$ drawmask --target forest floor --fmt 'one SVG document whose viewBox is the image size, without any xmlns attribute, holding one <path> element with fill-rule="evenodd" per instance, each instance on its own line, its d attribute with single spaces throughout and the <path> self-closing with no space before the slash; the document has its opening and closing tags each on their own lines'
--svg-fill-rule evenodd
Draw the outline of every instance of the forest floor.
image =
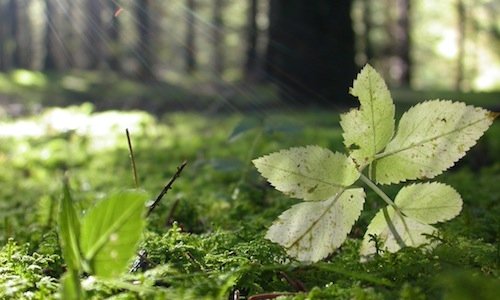
<svg viewBox="0 0 500 300">
<path fill-rule="evenodd" d="M 408 247 L 394 254 L 388 253 L 362 264 L 357 250 L 370 219 L 384 203 L 373 193 L 368 192 L 364 210 L 343 247 L 320 263 L 302 264 L 288 257 L 280 247 L 263 238 L 267 229 L 278 215 L 297 202 L 276 191 L 260 176 L 251 163 L 251 159 L 289 147 L 313 144 L 340 151 L 344 151 L 338 112 L 314 109 L 271 113 L 248 112 L 217 115 L 180 111 L 154 116 L 145 112 L 93 111 L 109 108 L 85 104 L 61 109 L 43 109 L 35 116 L 0 121 L 0 299 L 50 299 L 58 297 L 58 282 L 66 267 L 61 256 L 56 227 L 57 206 L 62 194 L 62 179 L 65 172 L 69 177 L 72 195 L 82 213 L 109 191 L 134 187 L 124 128 L 130 128 L 135 152 L 140 186 L 153 197 L 158 194 L 180 164 L 187 159 L 188 165 L 150 218 L 140 248 L 148 252 L 147 260 L 142 269 L 109 281 L 86 278 L 81 280 L 89 296 L 95 299 L 245 299 L 253 295 L 255 299 L 269 299 L 280 294 L 293 299 L 494 299 L 500 292 L 500 184 L 500 125 L 497 121 L 460 162 L 436 180 L 452 185 L 462 196 L 464 204 L 461 214 L 451 221 L 438 225 L 441 232 L 439 245 L 430 252 Z M 33 99 L 32 106 L 39 101 L 48 106 L 69 105 L 64 93 L 56 93 L 51 103 L 46 94 Z M 493 107 L 497 103 L 487 96 L 468 100 L 474 105 Z M 108 87 L 108 95 L 122 96 L 137 92 L 134 87 L 126 91 Z M 8 91 L 0 85 L 1 95 L 16 95 L 17 86 Z M 385 188 L 390 197 L 395 195 L 398 185 Z M 401 98 L 412 104 L 416 95 L 412 94 Z M 89 89 L 85 99 L 92 99 L 97 90 Z M 460 100 L 468 95 L 449 95 Z M 178 94 L 183 99 L 188 94 L 183 91 Z"/>
<path fill-rule="evenodd" d="M 212 79 L 202 80 L 195 80 L 183 78 L 177 79 L 174 84 L 163 81 L 157 81 L 146 83 L 133 80 L 114 73 L 76 70 L 64 73 L 45 73 L 23 70 L 16 70 L 9 73 L 0 73 L 0 116 L 17 116 L 35 114 L 45 107 L 50 107 L 76 105 L 86 102 L 91 102 L 97 111 L 112 109 L 128 110 L 137 109 L 146 111 L 158 116 L 168 112 L 179 111 L 195 111 L 207 113 L 231 113 L 245 111 L 276 110 L 291 107 L 290 101 L 281 100 L 275 88 L 271 86 L 262 84 L 250 84 L 243 82 L 229 83 L 214 83 Z M 459 92 L 434 90 L 424 91 L 418 91 L 406 89 L 397 89 L 392 91 L 395 101 L 406 107 L 423 100 L 438 99 L 451 99 L 498 111 L 499 107 L 500 91 L 492 92 Z M 342 108 L 333 104 L 333 107 Z"/>
</svg>

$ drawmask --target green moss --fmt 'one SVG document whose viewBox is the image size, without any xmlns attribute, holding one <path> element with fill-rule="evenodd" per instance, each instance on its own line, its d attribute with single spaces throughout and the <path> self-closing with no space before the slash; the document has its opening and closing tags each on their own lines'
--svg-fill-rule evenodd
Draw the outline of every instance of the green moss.
<svg viewBox="0 0 500 300">
<path fill-rule="evenodd" d="M 280 124 L 298 123 L 297 130 L 278 130 L 264 134 L 255 142 L 259 130 L 248 130 L 231 143 L 228 138 L 243 116 L 205 117 L 194 114 L 168 114 L 160 121 L 146 115 L 142 124 L 131 130 L 141 186 L 153 195 L 157 194 L 183 160 L 188 159 L 188 166 L 151 216 L 140 248 L 148 255 L 143 269 L 106 281 L 95 278 L 82 278 L 82 283 L 91 298 L 132 299 L 226 299 L 233 289 L 246 296 L 264 293 L 288 293 L 288 299 L 427 299 L 443 298 L 456 299 L 457 295 L 475 295 L 487 297 L 497 292 L 495 284 L 499 278 L 499 171 L 498 154 L 500 150 L 497 137 L 500 126 L 495 123 L 484 138 L 482 147 L 489 153 L 489 163 L 474 169 L 471 162 L 462 164 L 438 179 L 457 188 L 464 200 L 463 213 L 452 221 L 441 225 L 440 246 L 431 252 L 423 252 L 419 249 L 405 249 L 399 253 L 386 255 L 364 264 L 359 262 L 358 247 L 366 226 L 378 208 L 373 202 L 365 203 L 365 211 L 342 247 L 322 263 L 303 265 L 288 258 L 282 248 L 263 238 L 266 230 L 276 217 L 295 202 L 272 189 L 249 164 L 249 159 L 290 146 L 316 144 L 334 149 L 342 149 L 342 139 L 333 113 L 312 111 L 273 116 L 264 121 L 278 128 Z M 122 129 L 130 124 L 120 124 L 111 135 L 96 140 L 110 142 L 108 147 L 94 147 L 96 138 L 89 134 L 53 131 L 38 137 L 0 137 L 0 269 L 0 299 L 52 299 L 58 296 L 58 281 L 65 269 L 59 250 L 54 206 L 61 197 L 62 174 L 68 171 L 77 207 L 82 213 L 105 193 L 112 190 L 133 187 L 126 141 Z M 98 116 L 81 107 L 81 114 L 93 117 Z"/>
</svg>

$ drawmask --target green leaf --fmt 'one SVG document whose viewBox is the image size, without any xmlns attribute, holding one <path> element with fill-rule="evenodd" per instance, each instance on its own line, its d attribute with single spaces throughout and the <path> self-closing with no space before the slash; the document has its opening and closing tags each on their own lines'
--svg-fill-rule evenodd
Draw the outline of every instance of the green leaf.
<svg viewBox="0 0 500 300">
<path fill-rule="evenodd" d="M 395 109 L 391 95 L 383 79 L 370 65 L 366 65 L 361 71 L 354 83 L 350 94 L 359 98 L 361 108 L 352 110 L 342 115 L 340 124 L 343 130 L 344 144 L 350 151 L 350 155 L 356 162 L 360 166 L 364 166 L 372 162 L 376 154 L 383 150 L 394 134 L 395 121 L 394 119 Z"/>
<path fill-rule="evenodd" d="M 282 150 L 253 160 L 254 164 L 260 173 L 277 189 L 290 196 L 306 200 L 325 200 L 335 195 L 345 188 L 354 183 L 359 177 L 359 173 L 353 161 L 345 155 L 340 153 L 334 153 L 327 149 L 317 146 L 300 147 L 292 148 L 286 150 Z"/>
<path fill-rule="evenodd" d="M 64 273 L 60 280 L 60 287 L 61 299 L 71 299 L 78 300 L 85 299 L 86 297 L 81 285 L 79 276 L 77 272 L 73 270 L 69 270 L 65 273 Z"/>
<path fill-rule="evenodd" d="M 234 128 L 232 132 L 228 138 L 228 140 L 230 143 L 235 141 L 241 137 L 243 135 L 249 131 L 262 127 L 262 121 L 258 119 L 254 118 L 246 118 L 242 120 L 234 127 Z"/>
<path fill-rule="evenodd" d="M 283 246 L 289 255 L 296 258 L 301 261 L 312 262 L 316 262 L 329 255 L 343 243 L 352 227 L 354 223 L 358 218 L 363 206 L 365 194 L 362 188 L 346 190 L 327 200 L 314 202 L 304 202 L 295 205 L 280 215 L 267 232 L 266 238 Z"/>
<path fill-rule="evenodd" d="M 402 182 L 406 180 L 432 178 L 454 165 L 456 161 L 465 155 L 466 151 L 472 147 L 492 123 L 496 115 L 484 109 L 470 106 L 457 102 L 434 100 L 415 105 L 402 116 L 397 132 L 393 140 L 388 144 L 383 153 L 379 154 L 374 165 L 374 177 L 377 182 L 385 184 Z"/>
<path fill-rule="evenodd" d="M 399 215 L 392 207 L 387 206 L 381 209 L 372 220 L 364 236 L 360 251 L 361 260 L 364 261 L 372 257 L 378 252 L 374 241 L 371 240 L 374 234 L 382 245 L 381 250 L 394 253 L 405 247 L 417 247 L 425 244 L 429 242 L 426 235 L 432 235 L 438 230 L 430 225 L 422 223 L 415 219 Z"/>
<path fill-rule="evenodd" d="M 112 277 L 118 275 L 124 271 L 129 261 L 134 254 L 142 232 L 145 226 L 144 212 L 145 208 L 145 203 L 148 197 L 144 192 L 136 191 L 125 191 L 113 194 L 100 202 L 86 214 L 82 220 L 81 233 L 81 249 L 85 259 L 89 262 L 91 270 L 95 275 L 105 277 Z"/>
<path fill-rule="evenodd" d="M 268 120 L 265 124 L 263 128 L 264 133 L 270 135 L 275 133 L 279 133 L 290 134 L 297 133 L 303 130 L 303 126 L 297 122 L 293 122 L 289 120 L 281 120 L 277 119 L 279 120 Z"/>
<path fill-rule="evenodd" d="M 395 199 L 395 203 L 405 215 L 426 224 L 432 224 L 452 219 L 459 214 L 462 208 L 462 200 L 459 194 L 451 187 L 445 184 L 439 183 L 424 183 L 422 184 L 416 184 L 404 187 L 400 190 Z"/>
<path fill-rule="evenodd" d="M 63 257 L 67 265 L 70 270 L 81 270 L 81 258 L 79 245 L 80 231 L 80 221 L 73 205 L 73 202 L 70 193 L 68 183 L 65 181 L 63 189 L 63 198 L 61 199 L 58 218 L 59 222 L 59 235 Z"/>
</svg>

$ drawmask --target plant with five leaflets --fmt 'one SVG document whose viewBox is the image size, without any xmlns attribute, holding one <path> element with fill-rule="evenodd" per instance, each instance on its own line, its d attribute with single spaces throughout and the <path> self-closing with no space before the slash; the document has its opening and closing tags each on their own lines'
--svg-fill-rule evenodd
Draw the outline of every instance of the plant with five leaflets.
<svg viewBox="0 0 500 300">
<path fill-rule="evenodd" d="M 252 160 L 257 169 L 276 189 L 288 195 L 306 201 L 295 205 L 280 215 L 267 232 L 266 237 L 284 247 L 289 255 L 301 261 L 315 262 L 324 258 L 340 247 L 362 210 L 366 194 L 362 187 L 357 187 L 353 184 L 360 180 L 377 193 L 388 205 L 379 211 L 368 226 L 360 251 L 361 259 L 365 260 L 375 255 L 381 246 L 384 251 L 395 252 L 406 246 L 416 247 L 427 244 L 426 235 L 436 234 L 437 230 L 432 224 L 452 219 L 460 213 L 462 206 L 461 196 L 450 186 L 436 182 L 416 183 L 403 187 L 393 201 L 376 185 L 397 183 L 418 179 L 431 179 L 449 168 L 469 150 L 489 127 L 499 114 L 461 103 L 443 100 L 426 101 L 411 108 L 401 117 L 395 134 L 395 107 L 389 91 L 382 77 L 371 66 L 366 65 L 355 80 L 350 93 L 360 100 L 360 107 L 341 115 L 344 143 L 348 151 L 347 155 L 316 146 L 296 147 L 271 154 Z"/>
</svg>

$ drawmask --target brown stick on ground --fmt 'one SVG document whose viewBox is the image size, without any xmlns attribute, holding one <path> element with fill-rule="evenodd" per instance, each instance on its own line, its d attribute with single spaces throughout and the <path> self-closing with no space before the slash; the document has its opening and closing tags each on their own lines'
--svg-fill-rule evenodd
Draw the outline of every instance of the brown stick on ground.
<svg viewBox="0 0 500 300">
<path fill-rule="evenodd" d="M 184 161 L 181 165 L 177 167 L 177 169 L 176 173 L 172 176 L 170 180 L 165 186 L 157 197 L 155 201 L 150 205 L 147 213 L 146 216 L 149 216 L 159 203 L 163 197 L 172 186 L 174 182 L 180 175 L 187 163 L 187 161 Z"/>
</svg>

